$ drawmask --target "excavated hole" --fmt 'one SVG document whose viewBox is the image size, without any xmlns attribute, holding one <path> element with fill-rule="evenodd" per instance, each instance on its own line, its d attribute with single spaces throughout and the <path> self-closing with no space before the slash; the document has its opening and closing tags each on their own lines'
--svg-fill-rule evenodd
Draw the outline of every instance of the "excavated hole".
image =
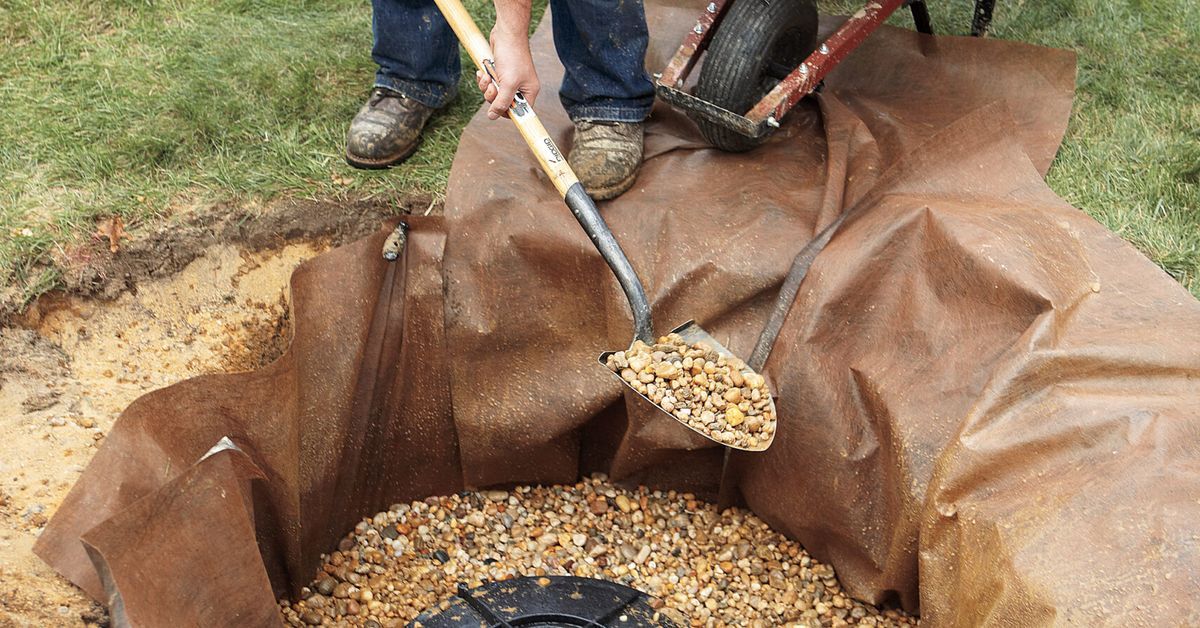
<svg viewBox="0 0 1200 628">
<path fill-rule="evenodd" d="M 328 625 L 400 626 L 452 595 L 458 582 L 471 586 L 516 575 L 605 577 L 655 595 L 658 610 L 684 624 L 699 617 L 701 624 L 798 625 L 903 625 L 914 620 L 895 611 L 881 611 L 856 603 L 841 591 L 833 572 L 744 510 L 718 514 L 714 506 L 684 494 L 622 489 L 596 477 L 572 486 L 517 489 L 500 497 L 492 490 L 401 505 L 364 520 L 329 556 L 301 602 L 280 602 L 284 619 L 296 625 L 316 619 Z M 292 338 L 287 283 L 296 265 L 348 239 L 344 234 L 318 230 L 316 237 L 301 230 L 279 240 L 253 232 L 238 245 L 213 241 L 189 251 L 169 274 L 148 273 L 105 287 L 102 301 L 83 289 L 44 298 L 17 318 L 20 324 L 0 328 L 0 426 L 14 455 L 0 462 L 0 625 L 108 625 L 106 611 L 52 571 L 30 552 L 35 539 L 101 444 L 119 413 L 140 395 L 196 375 L 260 369 L 281 355 Z M 179 254 L 180 248 L 143 243 L 141 260 L 153 249 Z M 356 584 L 349 575 L 358 564 L 369 565 L 369 572 Z"/>
</svg>

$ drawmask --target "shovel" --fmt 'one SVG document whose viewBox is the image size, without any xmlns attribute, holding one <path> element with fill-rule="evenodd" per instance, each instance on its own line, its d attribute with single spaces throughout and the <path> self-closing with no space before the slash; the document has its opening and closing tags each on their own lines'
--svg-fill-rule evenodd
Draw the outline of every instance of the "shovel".
<svg viewBox="0 0 1200 628">
<path fill-rule="evenodd" d="M 634 319 L 634 339 L 653 346 L 654 340 L 650 306 L 641 281 L 592 200 L 522 94 L 518 92 L 509 110 L 510 117 L 525 141 L 579 223 L 616 277 L 627 298 Z M 477 67 L 499 85 L 490 45 L 459 0 L 434 0 Z M 690 321 L 672 331 L 691 344 L 702 343 L 728 359 L 734 358 L 733 354 L 695 323 Z M 614 372 L 617 378 L 648 404 L 692 430 L 723 446 L 730 447 L 661 408 Z M 773 430 L 767 442 L 761 442 L 752 451 L 765 450 L 775 438 Z M 610 351 L 600 355 L 600 365 L 605 365 L 608 356 L 614 353 Z M 773 398 L 768 407 L 772 415 L 776 417 Z M 746 366 L 742 373 L 751 373 Z"/>
</svg>

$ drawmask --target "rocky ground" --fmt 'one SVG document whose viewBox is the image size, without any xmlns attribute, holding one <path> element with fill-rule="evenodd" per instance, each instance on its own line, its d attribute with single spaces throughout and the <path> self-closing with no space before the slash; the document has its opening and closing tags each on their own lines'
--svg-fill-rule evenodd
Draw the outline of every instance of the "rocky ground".
<svg viewBox="0 0 1200 628">
<path fill-rule="evenodd" d="M 502 580 L 520 576 L 570 575 L 611 579 L 654 595 L 659 612 L 683 626 L 913 626 L 917 620 L 894 610 L 880 610 L 853 600 L 842 591 L 832 568 L 813 560 L 800 545 L 781 536 L 752 514 L 735 508 L 719 513 L 714 505 L 674 491 L 626 490 L 595 476 L 573 486 L 521 487 L 511 491 L 484 491 L 396 505 L 363 521 L 332 552 L 299 602 L 280 601 L 281 615 L 289 626 L 326 625 L 386 628 L 405 625 L 424 610 L 452 596 L 458 582 L 474 588 L 489 580 Z"/>
</svg>

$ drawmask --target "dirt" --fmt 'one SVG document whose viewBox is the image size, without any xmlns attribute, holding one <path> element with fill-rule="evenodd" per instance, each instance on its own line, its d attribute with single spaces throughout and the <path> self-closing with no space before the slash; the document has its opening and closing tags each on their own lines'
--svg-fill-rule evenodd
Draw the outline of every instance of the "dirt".
<svg viewBox="0 0 1200 628">
<path fill-rule="evenodd" d="M 427 196 L 415 195 L 390 199 L 371 198 L 327 200 L 290 199 L 274 203 L 266 208 L 253 204 L 235 206 L 223 204 L 177 211 L 168 219 L 151 228 L 140 229 L 128 225 L 129 237 L 120 239 L 118 252 L 112 253 L 107 239 L 84 239 L 59 247 L 53 255 L 53 264 L 62 278 L 61 293 L 110 300 L 133 289 L 144 279 L 170 276 L 201 256 L 210 247 L 226 244 L 253 250 L 278 247 L 299 239 L 326 238 L 335 246 L 373 233 L 387 217 L 408 213 L 440 212 L 440 205 Z M 28 323 L 20 318 L 26 310 L 19 301 L 20 289 L 0 287 L 0 325 Z"/>
<path fill-rule="evenodd" d="M 0 432 L 7 441 L 0 458 L 0 627 L 105 625 L 104 610 L 36 558 L 31 551 L 38 534 L 93 456 L 121 411 L 140 395 L 196 375 L 257 369 L 281 355 L 290 340 L 288 280 L 296 265 L 336 245 L 377 230 L 385 217 L 409 210 L 425 213 L 429 200 L 414 199 L 400 206 L 362 201 L 345 205 L 295 200 L 267 210 L 207 211 L 150 233 L 135 233 L 114 256 L 108 253 L 107 243 L 94 243 L 85 264 L 74 261 L 66 290 L 43 297 L 23 312 L 9 312 L 7 327 L 0 327 Z"/>
</svg>

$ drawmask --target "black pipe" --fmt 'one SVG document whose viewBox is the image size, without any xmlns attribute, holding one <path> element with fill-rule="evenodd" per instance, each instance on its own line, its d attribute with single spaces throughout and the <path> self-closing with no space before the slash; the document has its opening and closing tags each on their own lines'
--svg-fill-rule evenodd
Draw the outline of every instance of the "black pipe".
<svg viewBox="0 0 1200 628">
<path fill-rule="evenodd" d="M 912 0 L 909 6 L 913 17 L 916 30 L 921 33 L 928 34 L 933 34 L 933 30 L 929 13 L 925 0 Z"/>
<path fill-rule="evenodd" d="M 565 202 L 604 259 L 612 270 L 623 290 L 629 303 L 634 321 L 634 337 L 648 344 L 653 344 L 654 340 L 650 306 L 643 286 L 627 257 L 599 212 L 593 200 L 588 196 L 581 183 L 575 182 L 563 197 Z"/>
<path fill-rule="evenodd" d="M 989 27 L 992 22 L 995 0 L 976 0 L 972 23 L 971 35 L 981 37 L 986 36 Z"/>
</svg>

